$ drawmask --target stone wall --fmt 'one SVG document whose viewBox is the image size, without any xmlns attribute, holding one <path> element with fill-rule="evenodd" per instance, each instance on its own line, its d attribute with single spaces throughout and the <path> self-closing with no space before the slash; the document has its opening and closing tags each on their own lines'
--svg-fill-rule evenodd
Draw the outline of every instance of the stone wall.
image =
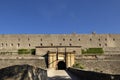
<svg viewBox="0 0 120 80">
<path fill-rule="evenodd" d="M 105 54 L 120 54 L 120 47 L 105 47 L 107 48 L 104 47 L 103 49 Z"/>
<path fill-rule="evenodd" d="M 56 47 L 52 46 L 50 47 L 37 47 L 36 50 L 36 55 L 41 55 L 42 56 L 46 54 L 47 53 L 49 52 L 47 51 L 53 52 L 57 52 L 55 53 L 60 52 L 64 52 L 62 53 L 69 52 L 74 52 L 75 50 L 76 54 L 80 54 L 81 52 L 81 47 L 71 47 L 73 46 L 65 47 Z"/>
<path fill-rule="evenodd" d="M 107 73 L 116 74 L 120 74 L 120 68 L 119 70 L 120 66 L 119 63 L 120 65 L 120 55 L 116 55 L 118 54 L 114 55 L 84 55 L 76 57 L 76 63 L 79 63 L 83 68 L 85 70 L 99 72 Z"/>
<path fill-rule="evenodd" d="M 13 35 L 15 34 L 9 35 L 10 34 L 6 35 L 8 34 L 4 35 L 5 34 L 1 35 L 0 36 L 0 49 L 14 49 L 29 48 L 35 48 L 35 46 L 82 46 L 83 48 L 90 47 L 120 47 L 120 35 L 118 34 L 17 34 Z"/>
<path fill-rule="evenodd" d="M 0 56 L 0 68 L 2 68 L 15 65 L 21 65 L 26 64 L 34 66 L 41 68 L 46 69 L 46 65 L 45 60 L 43 57 L 31 56 L 25 56 L 27 57 L 19 56 Z"/>
</svg>

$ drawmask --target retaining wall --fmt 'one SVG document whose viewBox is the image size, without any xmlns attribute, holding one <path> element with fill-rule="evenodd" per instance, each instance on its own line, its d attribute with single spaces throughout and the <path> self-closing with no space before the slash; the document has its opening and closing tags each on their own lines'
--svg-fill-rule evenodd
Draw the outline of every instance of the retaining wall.
<svg viewBox="0 0 120 80">
<path fill-rule="evenodd" d="M 85 70 L 93 71 L 107 73 L 116 74 L 120 74 L 120 55 L 116 54 L 118 55 L 82 55 L 76 56 L 76 63 L 79 63 L 83 68 Z"/>
<path fill-rule="evenodd" d="M 21 65 L 26 64 L 34 66 L 41 68 L 46 69 L 46 65 L 45 60 L 43 57 L 37 57 L 33 56 L 35 57 L 31 56 L 32 57 L 28 56 L 30 57 L 16 56 L 0 56 L 0 68 L 2 68 L 15 65 Z"/>
</svg>

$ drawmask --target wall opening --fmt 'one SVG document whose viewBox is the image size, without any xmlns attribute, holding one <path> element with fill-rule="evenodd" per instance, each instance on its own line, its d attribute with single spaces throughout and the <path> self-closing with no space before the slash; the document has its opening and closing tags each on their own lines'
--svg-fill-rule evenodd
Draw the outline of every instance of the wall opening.
<svg viewBox="0 0 120 80">
<path fill-rule="evenodd" d="M 65 70 L 66 68 L 66 63 L 63 61 L 59 61 L 57 67 L 58 65 L 58 70 Z"/>
</svg>

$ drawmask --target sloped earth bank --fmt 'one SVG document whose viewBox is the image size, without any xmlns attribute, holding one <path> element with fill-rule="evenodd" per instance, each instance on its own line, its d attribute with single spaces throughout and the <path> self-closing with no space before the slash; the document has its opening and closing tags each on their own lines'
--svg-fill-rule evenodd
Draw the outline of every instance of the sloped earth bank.
<svg viewBox="0 0 120 80">
<path fill-rule="evenodd" d="M 0 69 L 0 80 L 47 80 L 47 71 L 43 69 L 35 67 L 28 65 L 15 65 L 13 66 L 12 66 Z"/>
</svg>

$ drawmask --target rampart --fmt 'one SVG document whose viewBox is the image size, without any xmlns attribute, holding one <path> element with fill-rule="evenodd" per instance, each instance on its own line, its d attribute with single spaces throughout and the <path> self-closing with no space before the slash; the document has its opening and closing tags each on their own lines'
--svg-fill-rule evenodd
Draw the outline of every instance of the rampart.
<svg viewBox="0 0 120 80">
<path fill-rule="evenodd" d="M 107 54 L 103 55 L 82 55 L 76 56 L 76 63 L 79 63 L 80 64 L 80 68 L 81 66 L 83 70 L 92 71 L 104 73 L 113 74 L 120 74 L 120 68 L 119 70 L 120 66 L 119 63 L 120 65 L 120 55 L 116 54 L 112 55 L 107 55 L 109 54 L 105 55 Z"/>
<path fill-rule="evenodd" d="M 110 47 L 120 47 L 120 35 L 118 34 L 13 34 L 11 35 L 7 34 L 9 35 L 5 34 L 7 35 L 2 34 L 1 36 L 0 34 L 0 52 L 1 50 L 5 50 L 7 49 L 12 50 L 24 48 L 32 48 L 32 49 L 36 47 L 37 46 L 82 46 L 82 48 L 97 47 L 105 47 L 103 48 Z"/>
<path fill-rule="evenodd" d="M 18 55 L 20 56 L 0 56 L 0 66 L 1 64 L 0 68 L 4 68 L 10 66 L 16 65 L 20 65 L 27 64 L 33 66 L 37 66 L 35 67 L 46 69 L 46 65 L 45 60 L 43 57 L 33 56 L 22 56 Z"/>
</svg>

